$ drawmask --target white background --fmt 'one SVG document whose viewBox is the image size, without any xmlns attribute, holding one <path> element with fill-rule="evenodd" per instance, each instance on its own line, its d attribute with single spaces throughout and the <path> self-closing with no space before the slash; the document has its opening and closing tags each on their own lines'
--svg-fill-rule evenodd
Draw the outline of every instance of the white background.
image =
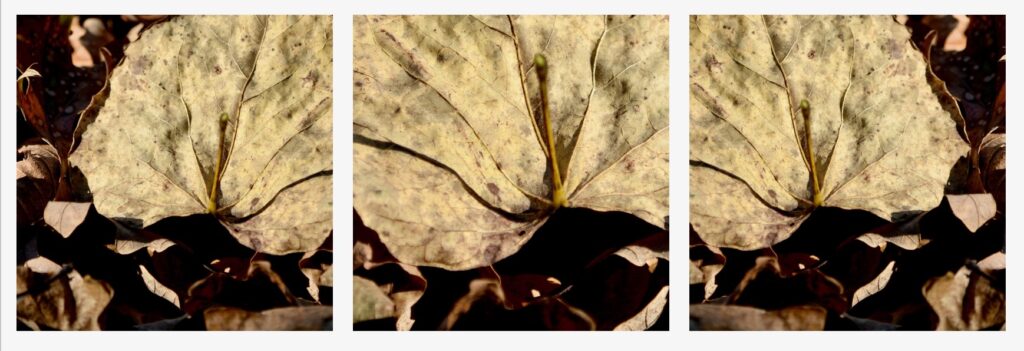
<svg viewBox="0 0 1024 351">
<path fill-rule="evenodd" d="M 671 23 L 670 49 L 671 137 L 671 218 L 677 229 L 688 223 L 688 177 L 686 157 L 688 153 L 688 16 L 692 14 L 1007 14 L 1007 59 L 1010 63 L 1019 52 L 1019 8 L 1010 1 L 920 1 L 909 4 L 898 1 L 741 1 L 719 0 L 691 1 L 584 1 L 524 0 L 504 2 L 472 1 L 344 1 L 322 2 L 292 0 L 275 2 L 254 0 L 230 2 L 180 0 L 164 4 L 101 0 L 56 1 L 38 0 L 3 1 L 0 34 L 3 70 L 0 115 L 0 256 L 0 351 L 73 349 L 102 350 L 302 350 L 363 348 L 379 350 L 417 349 L 430 350 L 592 350 L 745 348 L 799 350 L 865 350 L 907 348 L 934 350 L 1008 348 L 1019 333 L 1015 332 L 1020 281 L 1014 252 L 1019 246 L 1018 187 L 1014 181 L 1007 182 L 1007 220 L 1008 272 L 1008 332 L 937 333 L 933 332 L 688 332 L 687 233 L 678 230 L 670 245 L 674 256 L 671 280 L 677 283 L 671 293 L 670 332 L 615 333 L 611 332 L 351 332 L 351 262 L 352 195 L 351 102 L 352 14 L 669 14 Z M 15 217 L 16 111 L 15 88 L 16 74 L 16 14 L 334 14 L 334 157 L 334 208 L 337 284 L 334 290 L 335 317 L 334 332 L 16 332 L 15 304 L 16 228 Z M 1020 89 L 1008 90 L 1007 123 L 1012 135 L 1020 128 L 1014 115 Z M 1020 164 L 1014 137 L 1008 144 L 1009 179 L 1013 179 Z M 1017 83 L 1020 72 L 1008 64 L 1007 79 Z"/>
</svg>

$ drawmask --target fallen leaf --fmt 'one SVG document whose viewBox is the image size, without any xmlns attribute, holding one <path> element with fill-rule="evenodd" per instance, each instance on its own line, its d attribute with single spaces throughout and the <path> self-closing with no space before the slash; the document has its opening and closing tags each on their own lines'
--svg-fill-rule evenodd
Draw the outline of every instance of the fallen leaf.
<svg viewBox="0 0 1024 351">
<path fill-rule="evenodd" d="M 996 252 L 978 262 L 977 265 L 979 268 L 988 273 L 999 270 L 1006 270 L 1006 257 L 1005 253 L 1001 252 Z"/>
<path fill-rule="evenodd" d="M 869 282 L 856 290 L 853 295 L 851 301 L 851 307 L 868 297 L 884 289 L 892 275 L 895 267 L 895 261 L 891 261 L 882 271 L 879 275 Z"/>
<path fill-rule="evenodd" d="M 869 246 L 879 248 L 884 251 L 887 244 L 893 244 L 905 250 L 915 250 L 920 248 L 929 243 L 931 239 L 925 238 L 921 230 L 920 222 L 927 212 L 922 213 L 907 221 L 885 225 L 857 237 L 857 240 L 861 241 Z"/>
<path fill-rule="evenodd" d="M 61 174 L 61 167 L 60 158 L 57 151 L 53 146 L 46 144 L 32 144 L 19 147 L 18 154 L 23 158 L 16 163 L 17 197 L 18 206 L 17 219 L 18 225 L 26 225 L 43 217 L 47 203 L 55 197 Z"/>
<path fill-rule="evenodd" d="M 395 304 L 379 286 L 371 280 L 358 276 L 353 276 L 353 323 L 379 319 L 393 317 L 395 313 Z"/>
<path fill-rule="evenodd" d="M 647 266 L 653 271 L 659 259 L 669 261 L 669 251 L 668 232 L 664 231 L 650 236 L 626 246 L 616 251 L 614 255 L 624 258 L 632 264 L 639 267 Z"/>
<path fill-rule="evenodd" d="M 1006 319 L 1005 293 L 994 288 L 988 278 L 972 272 L 968 267 L 962 267 L 955 273 L 949 271 L 946 275 L 930 279 L 922 289 L 924 296 L 939 318 L 938 330 L 981 330 L 999 326 L 1005 323 Z"/>
<path fill-rule="evenodd" d="M 307 306 L 287 307 L 271 309 L 259 312 L 254 312 L 232 307 L 222 307 L 218 306 L 206 310 L 203 315 L 208 330 L 233 330 L 264 331 L 333 330 L 333 308 L 329 306 Z"/>
<path fill-rule="evenodd" d="M 988 192 L 992 194 L 996 201 L 998 210 L 1005 214 L 1006 165 L 1006 133 L 992 133 L 985 136 L 981 142 L 979 154 L 979 162 L 985 187 Z"/>
<path fill-rule="evenodd" d="M 514 325 L 516 329 L 529 330 L 595 330 L 596 324 L 586 312 L 572 306 L 557 298 L 541 298 L 522 308 L 513 308 L 507 303 L 500 281 L 488 278 L 480 278 L 470 282 L 468 292 L 457 301 L 441 326 L 442 330 L 464 329 L 485 330 L 507 329 L 509 325 Z"/>
<path fill-rule="evenodd" d="M 332 25 L 330 16 L 181 16 L 156 25 L 125 50 L 125 59 L 112 73 L 110 94 L 93 122 L 80 126 L 82 141 L 70 160 L 85 173 L 98 212 L 110 218 L 139 221 L 145 227 L 163 218 L 209 212 L 209 207 L 215 208 L 216 215 L 240 243 L 263 253 L 282 254 L 314 250 L 331 232 L 332 117 Z M 222 114 L 229 115 L 222 131 Z"/>
<path fill-rule="evenodd" d="M 690 330 L 760 330 L 767 331 L 771 330 L 780 331 L 803 330 L 823 330 L 825 325 L 826 310 L 818 306 L 799 306 L 789 307 L 778 310 L 765 310 L 753 307 L 729 305 L 698 304 L 690 306 Z"/>
<path fill-rule="evenodd" d="M 389 250 L 400 262 L 459 270 L 489 265 L 518 251 L 556 207 L 554 200 L 555 184 L 563 183 L 567 206 L 629 213 L 664 229 L 668 222 L 668 16 L 358 16 L 354 23 L 354 205 L 367 226 L 377 231 Z M 559 162 L 551 168 L 533 57 L 537 54 L 546 55 L 554 154 Z M 551 179 L 556 170 L 561 177 L 557 182 Z"/>
<path fill-rule="evenodd" d="M 353 305 L 362 316 L 356 315 L 356 322 L 384 318 L 395 318 L 395 328 L 399 331 L 411 330 L 414 323 L 412 308 L 424 294 L 427 287 L 427 282 L 420 270 L 414 266 L 396 262 L 377 265 L 372 269 L 359 273 L 366 276 L 353 276 L 360 279 L 368 280 L 374 284 L 373 288 L 360 281 L 354 292 L 357 296 Z M 384 306 L 391 306 L 385 315 L 374 318 L 365 319 L 369 311 L 373 311 Z M 378 300 L 378 291 L 386 296 L 390 302 L 384 303 Z M 360 306 L 365 303 L 369 305 Z"/>
<path fill-rule="evenodd" d="M 333 237 L 328 237 L 328 239 L 321 245 L 319 249 L 305 253 L 299 261 L 299 266 L 302 273 L 306 276 L 309 281 L 308 291 L 315 301 L 321 301 L 320 291 L 322 287 L 333 287 L 333 256 L 332 252 L 333 244 Z M 324 296 L 329 302 L 330 296 Z M 330 289 L 327 293 L 330 294 Z"/>
<path fill-rule="evenodd" d="M 208 277 L 196 282 L 188 289 L 182 310 L 189 314 L 194 315 L 212 306 L 225 305 L 242 308 L 249 310 L 260 310 L 297 305 L 297 301 L 285 282 L 272 268 L 270 262 L 263 260 L 259 260 L 251 263 L 247 272 L 241 275 L 242 279 L 234 279 L 231 274 L 218 272 L 211 273 Z"/>
<path fill-rule="evenodd" d="M 17 291 L 18 295 L 17 308 L 19 320 L 27 320 L 41 326 L 59 330 L 100 330 L 99 317 L 111 300 L 114 292 L 108 284 L 88 276 L 84 277 L 74 270 L 40 274 L 32 272 L 26 267 L 17 267 Z"/>
<path fill-rule="evenodd" d="M 65 238 L 68 238 L 85 220 L 93 204 L 86 202 L 76 202 L 50 201 L 46 206 L 43 217 L 46 223 Z"/>
<path fill-rule="evenodd" d="M 907 211 L 927 211 L 939 205 L 952 164 L 969 149 L 957 133 L 955 118 L 944 112 L 926 79 L 926 64 L 921 54 L 912 46 L 907 29 L 886 16 L 691 16 L 690 93 L 690 184 L 691 224 L 704 241 L 714 246 L 751 250 L 770 246 L 789 237 L 817 206 L 866 210 L 888 221 Z M 806 99 L 809 109 L 799 108 Z"/>
<path fill-rule="evenodd" d="M 668 296 L 669 286 L 664 286 L 659 292 L 643 310 L 628 320 L 620 324 L 613 329 L 616 331 L 638 331 L 647 330 L 657 322 L 668 302 Z"/>
<path fill-rule="evenodd" d="M 718 286 L 715 279 L 716 275 L 724 268 L 726 262 L 726 258 L 719 249 L 712 246 L 702 245 L 691 245 L 690 250 L 690 259 L 689 282 L 691 286 L 696 285 L 700 285 L 702 295 L 701 299 L 705 300 L 711 297 L 714 293 Z M 690 293 L 693 294 L 693 289 Z"/>
<path fill-rule="evenodd" d="M 774 257 L 763 256 L 757 258 L 754 265 L 744 276 L 730 296 L 728 303 L 770 309 L 778 309 L 791 306 L 815 303 L 829 310 L 844 314 L 848 308 L 848 303 L 844 295 L 844 288 L 839 281 L 817 269 L 806 269 L 790 274 L 784 274 L 778 259 Z"/>
<path fill-rule="evenodd" d="M 946 195 L 947 200 L 953 213 L 968 230 L 973 233 L 995 216 L 997 211 L 997 205 L 992 194 L 968 194 L 964 195 Z"/>
<path fill-rule="evenodd" d="M 159 281 L 146 269 L 144 265 L 139 265 L 140 276 L 141 276 L 147 288 L 156 295 L 170 302 L 180 308 L 181 306 L 178 295 L 172 290 Z"/>
</svg>

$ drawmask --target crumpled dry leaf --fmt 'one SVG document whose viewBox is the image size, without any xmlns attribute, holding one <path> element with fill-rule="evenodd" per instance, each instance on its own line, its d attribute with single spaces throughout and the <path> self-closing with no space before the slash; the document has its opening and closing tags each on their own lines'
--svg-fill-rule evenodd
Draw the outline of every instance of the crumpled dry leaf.
<svg viewBox="0 0 1024 351">
<path fill-rule="evenodd" d="M 93 123 L 78 128 L 83 131 L 81 144 L 70 160 L 87 176 L 97 211 L 110 218 L 140 221 L 144 227 L 164 218 L 209 212 L 210 190 L 214 187 L 220 137 L 220 114 L 228 113 L 223 142 L 224 159 L 215 206 L 219 219 L 241 243 L 258 251 L 279 254 L 313 250 L 329 235 L 331 227 L 332 119 L 332 33 L 331 16 L 182 16 L 157 25 L 127 48 L 125 59 L 112 74 L 110 95 Z"/>
<path fill-rule="evenodd" d="M 353 323 L 379 319 L 393 317 L 395 313 L 395 304 L 379 286 L 371 280 L 360 276 L 353 276 Z"/>
<path fill-rule="evenodd" d="M 922 232 L 920 222 L 928 212 L 923 212 L 909 220 L 902 222 L 885 225 L 881 227 L 873 229 L 871 232 L 860 235 L 856 239 L 872 247 L 877 247 L 884 251 L 888 244 L 893 244 L 905 250 L 915 250 L 920 248 L 929 243 L 930 239 L 924 237 Z"/>
<path fill-rule="evenodd" d="M 950 272 L 943 276 L 929 280 L 922 289 L 924 296 L 939 317 L 938 330 L 978 330 L 992 328 L 1005 323 L 1006 319 L 1005 292 L 995 289 L 991 284 L 989 278 L 972 271 L 966 267 L 961 267 L 955 274 Z"/>
<path fill-rule="evenodd" d="M 726 258 L 718 248 L 701 244 L 702 245 L 691 245 L 690 250 L 690 259 L 689 282 L 691 286 L 696 285 L 702 285 L 702 299 L 706 300 L 713 295 L 718 286 L 715 277 L 724 267 L 726 262 Z"/>
<path fill-rule="evenodd" d="M 548 83 L 555 148 L 569 206 L 630 213 L 665 229 L 668 213 L 668 16 L 359 16 L 354 22 L 354 174 L 354 205 L 367 226 L 379 232 L 383 242 L 401 262 L 460 270 L 488 265 L 516 252 L 548 217 L 552 189 L 550 169 L 541 125 L 538 81 L 531 68 L 533 54 L 544 53 L 550 66 Z"/>
<path fill-rule="evenodd" d="M 946 195 L 946 198 L 955 217 L 972 233 L 976 232 L 979 228 L 995 216 L 997 211 L 997 205 L 993 196 L 987 193 L 983 194 Z"/>
<path fill-rule="evenodd" d="M 850 303 L 851 307 L 868 297 L 884 289 L 892 275 L 895 267 L 895 261 L 891 261 L 882 271 L 881 273 L 868 283 L 858 288 L 853 295 Z"/>
<path fill-rule="evenodd" d="M 657 322 L 664 310 L 668 302 L 668 296 L 669 286 L 664 286 L 648 305 L 643 308 L 640 312 L 631 318 L 615 327 L 614 331 L 638 331 L 647 330 Z"/>
<path fill-rule="evenodd" d="M 818 306 L 797 306 L 768 311 L 753 307 L 729 305 L 699 304 L 690 306 L 690 330 L 777 330 L 781 331 L 802 330 L 823 330 L 825 325 L 826 310 Z"/>
<path fill-rule="evenodd" d="M 417 267 L 401 263 L 394 262 L 375 265 L 369 270 L 361 273 L 373 280 L 358 276 L 352 276 L 358 280 L 368 280 L 375 285 L 371 286 L 361 281 L 354 285 L 356 297 L 353 305 L 359 314 L 355 316 L 356 322 L 391 317 L 396 319 L 395 324 L 396 330 L 401 331 L 411 330 L 415 321 L 412 317 L 412 307 L 424 295 L 427 285 L 426 279 Z M 382 316 L 375 312 L 378 308 L 389 308 Z M 388 299 L 388 303 L 379 300 L 378 292 L 383 294 Z M 368 306 L 361 306 L 364 302 Z"/>
<path fill-rule="evenodd" d="M 810 106 L 812 148 L 824 206 L 866 210 L 886 220 L 904 212 L 929 210 L 939 205 L 951 165 L 969 149 L 958 135 L 954 118 L 942 110 L 926 79 L 926 64 L 910 42 L 907 29 L 886 16 L 693 16 L 691 20 L 691 83 L 690 152 L 691 224 L 709 245 L 747 250 L 767 247 L 788 238 L 811 211 L 814 195 L 810 164 L 805 156 L 805 122 L 798 104 L 806 98 Z"/>
<path fill-rule="evenodd" d="M 22 226 L 43 217 L 44 211 L 49 201 L 55 196 L 61 175 L 60 157 L 57 151 L 53 146 L 46 144 L 31 144 L 20 147 L 17 153 L 23 157 L 16 163 L 17 197 L 17 223 Z"/>
<path fill-rule="evenodd" d="M 442 324 L 441 330 L 463 329 L 484 330 L 495 329 L 495 325 L 504 325 L 510 322 L 518 328 L 529 330 L 595 330 L 596 322 L 584 311 L 568 304 L 559 298 L 543 298 L 532 301 L 529 305 L 519 308 L 513 308 L 509 305 L 500 282 L 493 278 L 479 278 L 470 282 L 468 292 L 456 302 Z M 532 325 L 528 322 L 539 323 L 539 325 Z"/>
<path fill-rule="evenodd" d="M 146 269 L 144 265 L 139 265 L 139 272 L 147 289 L 151 291 L 154 294 L 170 302 L 179 308 L 181 307 L 180 300 L 176 292 L 164 285 L 158 280 Z"/>
<path fill-rule="evenodd" d="M 34 273 L 27 267 L 17 267 L 17 286 L 18 300 L 17 305 L 18 319 L 32 322 L 37 325 L 60 330 L 100 330 L 98 319 L 110 301 L 114 292 L 108 284 L 88 276 L 84 277 L 74 270 L 45 273 Z"/>
<path fill-rule="evenodd" d="M 1006 133 L 992 133 L 985 136 L 980 145 L 979 158 L 979 162 L 986 190 L 993 195 L 997 203 L 999 211 L 1005 213 L 1006 165 Z"/>
<path fill-rule="evenodd" d="M 286 307 L 271 309 L 259 312 L 254 312 L 232 307 L 224 307 L 218 306 L 206 310 L 203 315 L 208 330 L 234 330 L 267 331 L 321 330 L 333 331 L 333 308 L 329 306 L 306 306 Z"/>
<path fill-rule="evenodd" d="M 305 253 L 299 262 L 301 272 L 306 276 L 309 281 L 307 290 L 315 301 L 321 301 L 320 291 L 322 287 L 329 287 L 333 288 L 333 256 L 332 252 L 333 244 L 333 238 L 329 236 L 319 249 Z M 330 296 L 324 296 L 325 298 L 330 299 Z"/>
</svg>

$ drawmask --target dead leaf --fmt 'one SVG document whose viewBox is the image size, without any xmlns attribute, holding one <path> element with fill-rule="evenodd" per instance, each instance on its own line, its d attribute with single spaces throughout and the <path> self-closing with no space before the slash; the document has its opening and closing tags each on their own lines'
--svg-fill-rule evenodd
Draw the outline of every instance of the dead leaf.
<svg viewBox="0 0 1024 351">
<path fill-rule="evenodd" d="M 1006 319 L 1005 293 L 994 288 L 988 278 L 973 272 L 966 267 L 961 267 L 955 274 L 950 272 L 943 276 L 929 280 L 922 289 L 923 294 L 939 318 L 938 330 L 979 330 L 997 327 L 1005 323 Z"/>
<path fill-rule="evenodd" d="M 638 331 L 647 330 L 657 322 L 664 310 L 668 302 L 668 286 L 664 286 L 659 292 L 643 310 L 628 320 L 620 324 L 613 329 L 616 331 Z"/>
<path fill-rule="evenodd" d="M 358 276 L 353 276 L 353 323 L 379 319 L 393 317 L 395 313 L 395 304 L 379 286 L 371 280 Z"/>
<path fill-rule="evenodd" d="M 555 208 L 553 171 L 559 172 L 568 206 L 629 213 L 665 229 L 668 213 L 668 16 L 360 16 L 355 18 L 354 62 L 354 205 L 367 226 L 379 232 L 381 240 L 400 262 L 459 270 L 489 265 L 518 251 Z M 544 124 L 540 116 L 539 85 L 532 59 L 536 53 L 546 55 L 554 150 L 558 160 L 555 170 L 551 168 Z"/>
<path fill-rule="evenodd" d="M 177 294 L 158 280 L 146 269 L 144 265 L 139 265 L 140 276 L 141 276 L 147 288 L 156 295 L 170 302 L 180 308 L 181 306 L 179 298 Z"/>
<path fill-rule="evenodd" d="M 851 307 L 868 297 L 884 289 L 892 275 L 895 267 L 895 261 L 891 261 L 882 271 L 879 275 L 869 282 L 856 290 L 853 295 L 851 301 Z"/>
<path fill-rule="evenodd" d="M 44 221 L 51 227 L 65 238 L 68 238 L 85 220 L 93 204 L 86 202 L 76 202 L 50 201 L 44 210 Z"/>
<path fill-rule="evenodd" d="M 714 293 L 718 286 L 715 279 L 716 275 L 724 268 L 726 262 L 726 258 L 718 248 L 712 246 L 702 245 L 691 245 L 690 250 L 690 259 L 689 284 L 692 286 L 696 284 L 701 286 L 701 292 L 703 292 L 701 299 L 705 300 L 711 297 Z"/>
<path fill-rule="evenodd" d="M 786 331 L 797 330 L 823 330 L 825 325 L 826 310 L 818 306 L 796 306 L 770 311 L 752 307 L 729 305 L 698 304 L 690 306 L 690 330 L 764 330 Z"/>
<path fill-rule="evenodd" d="M 376 318 L 359 320 L 360 316 L 356 316 L 357 321 L 385 318 L 395 318 L 395 328 L 400 331 L 411 330 L 415 321 L 412 317 L 412 308 L 424 294 L 427 287 L 427 282 L 420 270 L 414 266 L 395 262 L 376 265 L 371 269 L 359 273 L 375 284 L 375 289 L 383 293 L 391 302 L 392 309 L 385 316 Z M 376 300 L 376 292 L 369 293 L 374 289 L 368 286 L 360 286 L 356 293 L 364 298 L 354 300 L 354 306 L 364 313 L 364 309 L 370 309 L 383 304 Z M 368 303 L 370 306 L 358 306 L 363 303 Z M 353 276 L 357 278 L 365 278 L 358 276 Z"/>
<path fill-rule="evenodd" d="M 138 220 L 144 227 L 166 217 L 206 213 L 211 205 L 222 222 L 242 244 L 261 252 L 280 254 L 313 250 L 331 233 L 332 24 L 330 16 L 181 16 L 156 25 L 125 51 L 126 57 L 110 77 L 111 92 L 95 120 L 83 128 L 82 141 L 70 160 L 87 176 L 97 211 L 107 217 Z M 221 114 L 229 115 L 221 134 Z"/>
<path fill-rule="evenodd" d="M 480 278 L 470 282 L 468 292 L 457 301 L 441 326 L 442 330 L 464 329 L 483 330 L 492 330 L 499 326 L 507 324 L 517 325 L 517 328 L 529 330 L 595 330 L 596 322 L 584 311 L 574 307 L 557 298 L 541 298 L 522 308 L 512 308 L 507 302 L 500 282 L 490 278 Z M 531 325 L 524 322 L 530 321 L 541 325 Z"/>
<path fill-rule="evenodd" d="M 31 144 L 19 147 L 18 152 L 22 159 L 17 161 L 16 170 L 18 211 L 17 216 L 17 224 L 26 225 L 43 217 L 47 203 L 55 197 L 61 174 L 60 158 L 56 149 L 50 145 Z"/>
<path fill-rule="evenodd" d="M 971 233 L 975 232 L 983 225 L 995 216 L 997 211 L 997 206 L 992 194 L 968 194 L 964 195 L 946 195 L 946 198 L 954 215 L 960 220 Z"/>
<path fill-rule="evenodd" d="M 998 210 L 1005 214 L 1006 165 L 1006 133 L 992 133 L 985 136 L 981 142 L 979 154 L 979 162 L 985 187 L 988 192 L 992 194 L 996 201 Z"/>
<path fill-rule="evenodd" d="M 858 236 L 857 240 L 861 241 L 869 246 L 878 248 L 884 251 L 887 244 L 893 244 L 905 250 L 915 250 L 920 248 L 929 243 L 931 239 L 925 238 L 921 230 L 920 222 L 927 212 L 922 212 L 911 219 L 903 222 L 889 224 L 872 230 L 871 232 Z"/>
<path fill-rule="evenodd" d="M 305 253 L 299 261 L 299 266 L 302 273 L 309 279 L 309 286 L 307 286 L 307 290 L 315 301 L 321 302 L 320 292 L 322 287 L 333 287 L 333 255 L 332 251 L 333 245 L 333 234 L 316 250 Z M 331 296 L 324 296 L 330 302 Z M 328 295 L 330 294 L 330 290 L 328 290 Z"/>
<path fill-rule="evenodd" d="M 271 309 L 259 312 L 254 312 L 232 307 L 213 307 L 205 311 L 203 316 L 208 330 L 233 330 L 264 331 L 333 330 L 333 310 L 331 306 L 298 306 Z"/>
<path fill-rule="evenodd" d="M 88 276 L 84 277 L 74 270 L 63 271 L 52 273 L 34 273 L 26 267 L 17 267 L 17 289 L 18 297 L 17 308 L 19 320 L 31 321 L 38 325 L 60 330 L 100 330 L 99 317 L 113 297 L 113 291 L 108 284 Z"/>
<path fill-rule="evenodd" d="M 817 206 L 866 210 L 888 221 L 903 212 L 929 210 L 939 204 L 952 164 L 969 149 L 957 133 L 955 119 L 943 110 L 927 82 L 925 60 L 909 41 L 910 33 L 888 16 L 691 16 L 690 153 L 691 224 L 704 241 L 711 245 L 746 250 L 768 247 L 789 237 Z M 805 123 L 801 101 L 808 100 L 809 122 Z M 813 158 L 806 157 L 808 134 Z"/>
<path fill-rule="evenodd" d="M 763 256 L 757 258 L 754 265 L 744 276 L 730 296 L 729 303 L 734 304 L 752 306 L 769 309 L 779 309 L 783 307 L 815 303 L 838 313 L 845 313 L 849 306 L 844 294 L 844 287 L 839 281 L 817 269 L 806 269 L 791 273 L 785 273 L 779 264 L 779 260 L 774 257 Z"/>
</svg>

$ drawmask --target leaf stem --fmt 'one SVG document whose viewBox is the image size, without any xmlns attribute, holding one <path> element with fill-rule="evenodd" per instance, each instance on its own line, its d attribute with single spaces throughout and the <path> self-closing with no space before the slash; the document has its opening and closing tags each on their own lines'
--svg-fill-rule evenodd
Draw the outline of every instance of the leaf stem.
<svg viewBox="0 0 1024 351">
<path fill-rule="evenodd" d="M 813 188 L 814 193 L 813 202 L 815 207 L 821 206 L 823 202 L 823 195 L 821 191 L 816 168 L 816 162 L 813 151 L 813 147 L 811 127 L 811 117 L 809 103 L 806 99 L 801 99 L 800 108 L 804 118 L 805 136 L 806 147 L 808 162 L 810 166 Z"/>
<path fill-rule="evenodd" d="M 224 149 L 225 132 L 229 116 L 225 111 L 219 118 L 219 135 L 217 156 L 214 176 L 209 197 L 208 206 L 208 212 L 211 214 L 215 214 L 217 209 L 217 196 L 220 177 L 222 170 L 222 165 Z"/>
<path fill-rule="evenodd" d="M 541 54 L 535 54 L 534 61 L 538 77 L 541 95 L 542 112 L 546 129 L 547 142 L 552 170 L 552 180 L 554 188 L 552 195 L 552 199 L 553 205 L 556 209 L 567 204 L 565 192 L 562 184 L 556 152 L 548 99 L 547 78 L 547 65 L 546 58 Z"/>
</svg>

